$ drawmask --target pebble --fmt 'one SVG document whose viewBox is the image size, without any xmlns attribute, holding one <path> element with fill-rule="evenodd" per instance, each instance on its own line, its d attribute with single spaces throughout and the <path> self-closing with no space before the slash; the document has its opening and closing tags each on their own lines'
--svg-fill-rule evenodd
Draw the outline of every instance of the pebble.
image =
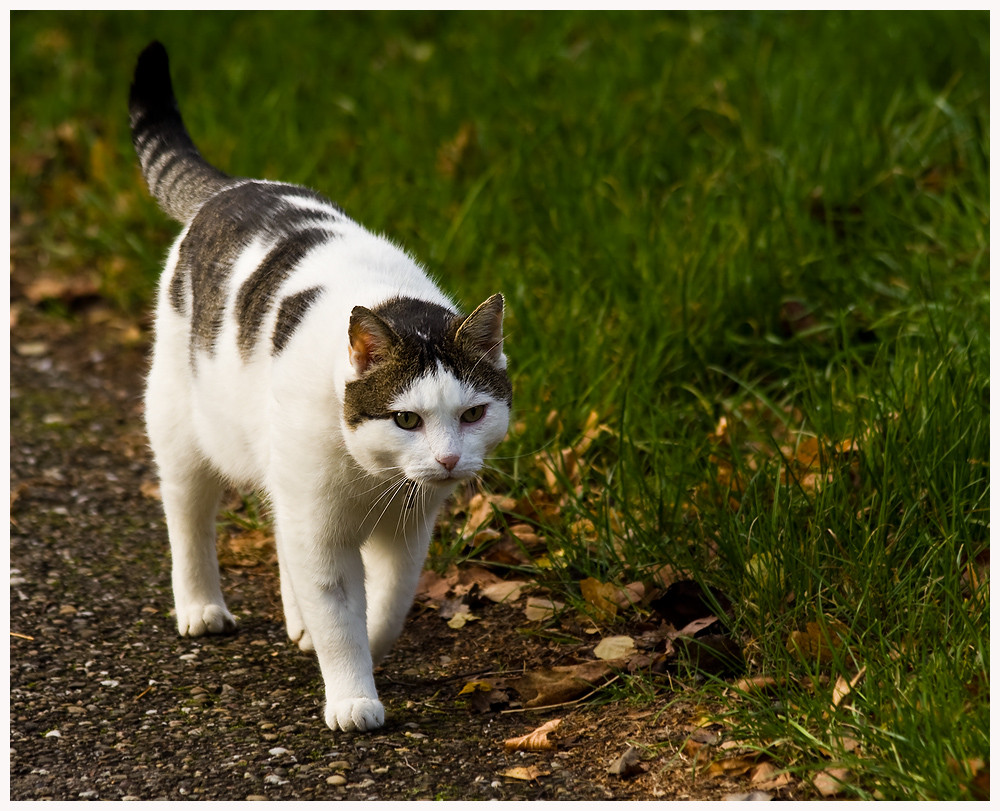
<svg viewBox="0 0 1000 811">
<path fill-rule="evenodd" d="M 266 801 L 268 798 L 262 795 L 252 794 L 246 796 L 245 799 L 247 801 Z"/>
<path fill-rule="evenodd" d="M 328 764 L 328 767 L 333 770 L 338 771 L 346 770 L 350 768 L 350 763 L 345 760 L 340 760 L 336 761 L 333 761 Z"/>
<path fill-rule="evenodd" d="M 333 786 L 339 786 L 347 784 L 347 779 L 344 775 L 336 774 L 327 778 L 326 781 L 327 784 Z"/>
</svg>

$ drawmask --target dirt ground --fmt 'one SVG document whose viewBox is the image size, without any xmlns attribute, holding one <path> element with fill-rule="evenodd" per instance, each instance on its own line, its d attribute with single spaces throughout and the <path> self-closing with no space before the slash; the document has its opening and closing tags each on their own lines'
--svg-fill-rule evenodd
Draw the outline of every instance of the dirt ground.
<svg viewBox="0 0 1000 811">
<path fill-rule="evenodd" d="M 73 301 L 69 318 L 45 316 L 19 298 L 16 279 L 12 286 L 11 376 L 10 707 L 10 798 L 15 800 L 334 799 L 483 799 L 648 800 L 715 799 L 752 793 L 748 775 L 708 774 L 703 744 L 719 744 L 720 736 L 698 724 L 705 711 L 686 698 L 681 685 L 668 679 L 642 701 L 614 699 L 610 688 L 593 699 L 539 711 L 525 711 L 514 691 L 496 705 L 459 694 L 469 682 L 577 661 L 579 649 L 558 639 L 526 633 L 524 613 L 504 604 L 477 605 L 478 621 L 456 630 L 430 604 L 418 602 L 397 646 L 375 677 L 388 713 L 386 727 L 374 733 L 332 733 L 322 721 L 322 686 L 316 661 L 286 640 L 281 619 L 276 570 L 268 565 L 224 565 L 224 587 L 240 626 L 236 636 L 179 639 L 172 621 L 167 540 L 142 427 L 141 385 L 149 334 L 95 302 Z M 507 750 L 503 742 L 559 718 L 548 751 Z M 608 771 L 632 747 L 626 767 Z M 785 788 L 757 798 L 789 798 Z"/>
</svg>

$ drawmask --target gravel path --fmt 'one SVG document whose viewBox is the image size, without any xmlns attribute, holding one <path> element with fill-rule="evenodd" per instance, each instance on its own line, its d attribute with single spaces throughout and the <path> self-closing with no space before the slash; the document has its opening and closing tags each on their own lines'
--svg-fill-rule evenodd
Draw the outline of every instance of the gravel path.
<svg viewBox="0 0 1000 811">
<path fill-rule="evenodd" d="M 551 716 L 472 711 L 457 692 L 477 672 L 560 663 L 558 646 L 517 632 L 517 618 L 501 606 L 490 608 L 475 626 L 455 632 L 434 612 L 415 609 L 402 639 L 375 677 L 387 709 L 388 725 L 374 734 L 335 734 L 323 725 L 321 680 L 316 662 L 285 640 L 275 573 L 271 567 L 229 568 L 223 582 L 241 627 L 235 636 L 190 640 L 177 637 L 172 622 L 167 543 L 141 423 L 140 386 L 146 345 L 133 328 L 81 315 L 78 325 L 22 314 L 11 336 L 11 513 L 10 648 L 11 799 L 483 799 L 664 799 L 720 797 L 739 788 L 732 780 L 690 783 L 690 765 L 669 742 L 678 709 L 664 700 L 658 709 L 618 706 L 566 708 L 556 750 L 537 753 L 506 752 L 502 741 L 526 733 Z M 607 769 L 633 742 L 645 743 L 643 767 L 622 778 Z M 515 767 L 534 768 L 532 780 L 502 775 Z"/>
</svg>

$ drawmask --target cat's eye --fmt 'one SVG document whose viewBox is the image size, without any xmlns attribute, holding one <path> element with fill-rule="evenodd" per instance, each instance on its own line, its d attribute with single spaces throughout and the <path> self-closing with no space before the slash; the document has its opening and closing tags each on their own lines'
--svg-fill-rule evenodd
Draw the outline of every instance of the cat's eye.
<svg viewBox="0 0 1000 811">
<path fill-rule="evenodd" d="M 460 418 L 463 423 L 474 423 L 482 419 L 486 409 L 486 405 L 478 405 L 468 409 L 462 414 Z"/>
<path fill-rule="evenodd" d="M 422 421 L 421 417 L 417 413 L 406 411 L 401 411 L 394 414 L 393 418 L 397 426 L 405 430 L 413 430 L 417 428 L 421 425 Z"/>
</svg>

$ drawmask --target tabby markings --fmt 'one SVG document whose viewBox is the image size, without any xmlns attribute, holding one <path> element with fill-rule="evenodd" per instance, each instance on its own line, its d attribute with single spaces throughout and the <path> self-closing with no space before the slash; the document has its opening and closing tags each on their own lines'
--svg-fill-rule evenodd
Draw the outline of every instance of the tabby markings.
<svg viewBox="0 0 1000 811">
<path fill-rule="evenodd" d="M 223 190 L 204 203 L 195 215 L 179 248 L 178 262 L 170 283 L 171 306 L 181 315 L 190 307 L 192 361 L 197 351 L 213 354 L 223 322 L 230 277 L 238 257 L 255 241 L 262 240 L 273 246 L 261 264 L 242 285 L 238 295 L 235 315 L 239 321 L 240 350 L 245 359 L 251 352 L 278 288 L 308 250 L 338 235 L 329 228 L 344 216 L 336 206 L 310 190 L 290 185 L 250 181 Z"/>
</svg>

